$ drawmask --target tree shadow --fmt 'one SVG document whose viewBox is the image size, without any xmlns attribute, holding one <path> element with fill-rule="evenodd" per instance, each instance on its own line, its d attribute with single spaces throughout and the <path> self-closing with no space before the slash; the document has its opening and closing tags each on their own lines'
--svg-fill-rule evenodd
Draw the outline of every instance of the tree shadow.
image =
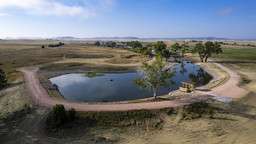
<svg viewBox="0 0 256 144">
<path fill-rule="evenodd" d="M 248 105 L 247 103 L 253 100 L 255 96 L 255 93 L 252 92 L 250 93 L 244 97 L 236 101 L 232 101 L 230 104 L 230 108 L 227 109 L 227 112 L 233 115 L 239 116 L 242 117 L 251 119 L 256 120 L 256 113 L 252 113 L 250 112 L 255 112 L 256 110 L 256 106 L 252 105 Z"/>
<path fill-rule="evenodd" d="M 251 63 L 256 64 L 256 62 L 246 61 L 214 61 L 217 63 L 232 64 L 234 64 L 243 63 L 241 64 L 247 63 Z"/>
<path fill-rule="evenodd" d="M 154 100 L 157 101 L 173 101 L 175 99 L 173 98 L 168 98 L 160 97 L 156 97 L 158 98 Z"/>
<path fill-rule="evenodd" d="M 211 119 L 221 120 L 234 121 L 239 121 L 234 119 L 229 118 L 221 117 L 214 117 Z"/>
<path fill-rule="evenodd" d="M 24 84 L 24 82 L 19 82 L 15 83 L 8 84 L 3 88 L 6 89 L 11 88 Z"/>
<path fill-rule="evenodd" d="M 212 91 L 209 89 L 196 89 L 197 91 L 201 91 L 205 92 Z"/>
</svg>

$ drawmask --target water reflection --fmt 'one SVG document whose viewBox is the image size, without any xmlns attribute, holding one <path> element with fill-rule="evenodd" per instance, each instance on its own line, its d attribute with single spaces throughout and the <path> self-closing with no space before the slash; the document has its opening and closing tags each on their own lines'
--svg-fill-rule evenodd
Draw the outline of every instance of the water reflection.
<svg viewBox="0 0 256 144">
<path fill-rule="evenodd" d="M 180 65 L 180 69 L 182 70 L 179 71 L 183 76 L 185 72 L 186 74 L 187 70 L 185 67 L 184 61 L 182 60 Z"/>
<path fill-rule="evenodd" d="M 67 99 L 71 101 L 91 102 L 114 101 L 121 101 L 139 99 L 152 97 L 154 95 L 147 89 L 141 89 L 131 81 L 141 75 L 141 73 L 126 73 L 118 74 L 105 74 L 104 76 L 98 77 L 89 78 L 84 76 L 84 74 L 68 74 L 57 77 L 50 79 L 51 82 L 58 85 L 60 93 Z M 198 66 L 190 63 L 186 61 L 181 61 L 181 63 L 172 67 L 171 69 L 175 69 L 176 73 L 172 80 L 175 84 L 170 86 L 170 88 L 160 87 L 157 93 L 160 95 L 168 94 L 170 91 L 178 89 L 181 85 L 181 81 L 185 80 L 190 81 L 196 82 L 197 86 L 204 85 L 208 83 L 211 79 L 211 76 L 205 72 Z"/>
<path fill-rule="evenodd" d="M 197 73 L 198 74 L 191 73 L 189 76 L 189 77 L 192 81 L 196 83 L 196 85 L 206 85 L 212 78 L 212 76 L 210 75 L 201 68 L 200 68 Z"/>
</svg>

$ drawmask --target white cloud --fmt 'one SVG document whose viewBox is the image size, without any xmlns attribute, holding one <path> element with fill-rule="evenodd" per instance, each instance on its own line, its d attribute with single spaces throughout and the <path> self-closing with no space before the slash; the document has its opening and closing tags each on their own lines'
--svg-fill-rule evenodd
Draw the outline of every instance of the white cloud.
<svg viewBox="0 0 256 144">
<path fill-rule="evenodd" d="M 93 16 L 96 15 L 97 10 L 101 9 L 105 9 L 113 4 L 114 0 L 84 0 L 84 6 L 73 5 L 73 6 L 66 5 L 56 1 L 57 0 L 0 0 L 0 9 L 16 8 L 24 10 L 26 13 L 36 15 L 40 15 L 67 16 L 75 16 L 83 18 L 88 18 Z"/>
<path fill-rule="evenodd" d="M 8 16 L 10 14 L 4 13 L 0 13 L 0 17 L 3 16 Z"/>
</svg>

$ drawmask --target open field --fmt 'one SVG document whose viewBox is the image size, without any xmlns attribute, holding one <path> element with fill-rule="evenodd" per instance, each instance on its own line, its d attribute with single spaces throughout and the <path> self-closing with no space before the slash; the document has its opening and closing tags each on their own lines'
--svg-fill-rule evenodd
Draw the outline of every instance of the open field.
<svg viewBox="0 0 256 144">
<path fill-rule="evenodd" d="M 94 43 L 91 41 L 63 41 L 66 45 L 62 47 L 48 48 L 42 49 L 41 45 L 55 44 L 60 41 L 48 40 L 43 41 L 24 40 L 6 41 L 0 40 L 0 67 L 8 72 L 11 84 L 4 89 L 0 91 L 0 143 L 72 143 L 153 143 L 246 143 L 254 143 L 256 139 L 255 135 L 256 131 L 256 80 L 255 76 L 256 70 L 255 56 L 256 52 L 255 47 L 224 45 L 224 53 L 215 57 L 211 58 L 239 73 L 242 77 L 239 87 L 240 86 L 248 90 L 248 94 L 228 104 L 212 100 L 206 101 L 216 109 L 213 119 L 211 119 L 206 116 L 197 119 L 189 120 L 182 120 L 181 116 L 183 111 L 183 107 L 177 108 L 167 114 L 164 112 L 133 112 L 126 114 L 135 118 L 122 121 L 122 117 L 114 119 L 120 121 L 119 126 L 111 124 L 96 124 L 93 126 L 84 125 L 80 127 L 67 125 L 56 132 L 52 133 L 47 132 L 44 126 L 49 110 L 33 104 L 25 88 L 24 80 L 21 73 L 14 71 L 18 68 L 38 65 L 42 67 L 42 71 L 49 71 L 49 78 L 52 73 L 64 71 L 71 72 L 78 70 L 83 71 L 134 71 L 142 60 L 151 60 L 146 57 L 126 50 L 101 47 L 87 46 Z M 94 114 L 86 113 L 83 117 L 88 117 L 93 116 L 100 119 L 102 115 L 100 113 Z M 141 120 L 136 114 L 143 115 L 146 120 Z M 249 42 L 236 42 L 236 44 L 245 45 Z M 195 44 L 189 41 L 189 45 L 193 46 Z M 171 41 L 168 45 L 175 42 Z M 250 42 L 251 44 L 255 44 L 255 42 Z"/>
</svg>

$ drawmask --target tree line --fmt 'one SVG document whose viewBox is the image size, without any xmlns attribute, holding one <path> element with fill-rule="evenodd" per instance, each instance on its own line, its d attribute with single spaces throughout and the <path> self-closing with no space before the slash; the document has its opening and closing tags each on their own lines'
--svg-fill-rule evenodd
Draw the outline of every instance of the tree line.
<svg viewBox="0 0 256 144">
<path fill-rule="evenodd" d="M 164 58 L 166 60 L 173 54 L 180 52 L 182 57 L 184 57 L 187 52 L 190 51 L 193 53 L 198 53 L 200 58 L 201 62 L 207 62 L 208 58 L 211 57 L 212 54 L 217 54 L 222 53 L 221 43 L 219 42 L 214 42 L 208 41 L 204 43 L 201 41 L 196 41 L 195 40 L 196 44 L 192 49 L 188 49 L 190 48 L 188 44 L 188 42 L 183 42 L 181 45 L 178 43 L 177 42 L 171 45 L 170 49 L 167 49 L 167 45 L 162 41 L 156 41 L 158 42 L 151 44 L 146 45 L 148 46 L 144 46 L 138 41 L 132 41 L 128 42 L 125 42 L 125 43 L 133 52 L 140 53 L 144 55 L 148 55 L 150 57 L 154 56 L 152 52 L 154 51 L 156 55 L 156 58 L 160 58 L 160 59 Z M 106 42 L 105 46 L 113 48 L 116 46 L 116 42 L 112 41 L 108 41 L 110 42 Z M 96 41 L 94 45 L 99 46 L 102 44 L 98 41 Z"/>
</svg>

